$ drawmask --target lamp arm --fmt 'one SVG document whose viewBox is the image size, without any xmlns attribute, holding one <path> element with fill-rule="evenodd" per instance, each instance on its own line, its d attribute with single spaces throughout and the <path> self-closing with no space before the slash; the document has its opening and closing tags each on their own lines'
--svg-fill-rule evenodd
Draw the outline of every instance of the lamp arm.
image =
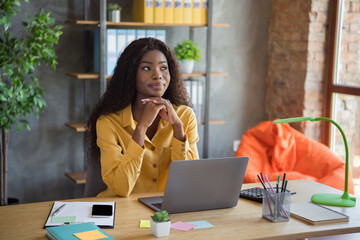
<svg viewBox="0 0 360 240">
<path fill-rule="evenodd" d="M 339 124 L 338 124 L 333 120 L 329 118 L 323 117 L 319 117 L 309 121 L 315 121 L 324 120 L 330 122 L 335 125 L 340 132 L 343 138 L 344 143 L 345 147 L 345 152 L 346 156 L 345 161 L 346 159 L 345 172 L 346 172 L 345 177 L 345 181 L 344 194 L 343 196 L 347 194 L 348 196 L 348 181 L 349 163 L 349 153 L 347 140 L 343 130 L 342 129 Z"/>
</svg>

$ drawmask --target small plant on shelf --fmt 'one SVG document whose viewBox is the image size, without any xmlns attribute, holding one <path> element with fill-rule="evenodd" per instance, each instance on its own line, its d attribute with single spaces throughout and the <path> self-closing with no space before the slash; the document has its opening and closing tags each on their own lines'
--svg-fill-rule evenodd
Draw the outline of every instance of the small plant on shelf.
<svg viewBox="0 0 360 240">
<path fill-rule="evenodd" d="M 107 6 L 107 10 L 114 10 L 112 11 L 117 10 L 121 11 L 122 9 L 122 8 L 119 4 L 115 3 L 109 3 Z"/>
<path fill-rule="evenodd" d="M 153 216 L 151 216 L 152 219 L 150 223 L 151 225 L 151 230 L 153 235 L 157 237 L 164 237 L 169 235 L 170 231 L 171 222 L 170 219 L 170 214 L 165 210 L 160 210 L 162 211 L 155 212 Z"/>
<path fill-rule="evenodd" d="M 185 40 L 182 42 L 177 44 L 175 48 L 174 49 L 175 54 L 179 60 L 182 73 L 188 73 L 188 74 L 192 73 L 194 68 L 195 62 L 197 62 L 200 58 L 200 49 L 196 43 L 190 40 Z"/>
<path fill-rule="evenodd" d="M 182 42 L 177 44 L 175 48 L 174 47 L 174 51 L 179 61 L 180 60 L 192 60 L 197 61 L 199 60 L 201 56 L 201 52 L 200 49 L 196 43 L 190 40 L 185 40 Z"/>
</svg>

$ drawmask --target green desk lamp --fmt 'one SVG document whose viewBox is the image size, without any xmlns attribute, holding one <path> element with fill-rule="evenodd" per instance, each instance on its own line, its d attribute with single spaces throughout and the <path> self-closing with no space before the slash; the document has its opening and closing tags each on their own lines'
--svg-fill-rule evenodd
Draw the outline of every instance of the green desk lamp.
<svg viewBox="0 0 360 240">
<path fill-rule="evenodd" d="M 345 176 L 345 184 L 344 191 L 343 195 L 338 194 L 322 193 L 314 194 L 311 200 L 315 203 L 325 205 L 345 207 L 352 207 L 356 205 L 356 198 L 349 195 L 348 190 L 348 182 L 349 160 L 349 153 L 347 140 L 343 131 L 337 123 L 331 119 L 323 117 L 298 117 L 294 118 L 291 118 L 276 120 L 272 123 L 290 123 L 304 121 L 313 121 L 311 122 L 323 120 L 330 122 L 336 126 L 341 133 L 344 142 L 346 155 Z"/>
</svg>

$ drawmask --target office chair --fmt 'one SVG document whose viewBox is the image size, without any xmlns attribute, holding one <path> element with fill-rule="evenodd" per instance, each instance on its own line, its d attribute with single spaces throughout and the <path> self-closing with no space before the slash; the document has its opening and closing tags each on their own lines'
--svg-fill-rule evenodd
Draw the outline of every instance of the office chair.
<svg viewBox="0 0 360 240">
<path fill-rule="evenodd" d="M 101 192 L 107 189 L 107 185 L 103 182 L 102 178 L 101 173 L 101 166 L 100 161 L 99 159 L 92 161 L 89 151 L 86 151 L 87 159 L 87 165 L 88 163 L 86 181 L 84 191 L 84 197 L 95 197 Z M 85 133 L 85 144 L 89 144 L 88 137 L 89 133 Z"/>
<path fill-rule="evenodd" d="M 302 133 L 294 129 L 288 124 L 275 124 L 270 121 L 264 121 L 253 128 L 246 131 L 234 156 L 249 156 L 249 161 L 244 180 L 244 183 L 248 183 L 259 182 L 257 175 L 261 172 L 267 175 L 270 181 L 277 181 L 278 176 L 282 177 L 284 172 L 286 172 L 286 178 L 290 180 L 295 179 L 304 179 L 311 180 L 336 188 L 340 190 L 344 190 L 345 173 L 345 162 L 337 156 L 326 146 L 309 138 Z M 348 187 L 350 193 L 354 193 L 354 188 L 351 174 L 349 174 L 349 182 Z"/>
</svg>

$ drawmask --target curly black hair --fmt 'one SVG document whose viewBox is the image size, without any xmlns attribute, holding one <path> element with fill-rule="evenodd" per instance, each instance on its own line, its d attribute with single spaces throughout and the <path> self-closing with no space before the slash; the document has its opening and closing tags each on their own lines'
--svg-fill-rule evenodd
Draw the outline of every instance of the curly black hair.
<svg viewBox="0 0 360 240">
<path fill-rule="evenodd" d="M 96 132 L 96 122 L 100 116 L 117 112 L 122 110 L 134 101 L 137 93 L 136 86 L 136 74 L 140 61 L 145 53 L 152 50 L 158 50 L 163 53 L 167 60 L 170 76 L 170 83 L 166 91 L 163 96 L 163 98 L 170 100 L 171 104 L 180 105 L 192 106 L 189 96 L 184 85 L 178 61 L 173 51 L 163 42 L 157 39 L 151 38 L 141 38 L 130 43 L 125 49 L 118 60 L 111 79 L 104 94 L 94 108 L 89 118 L 87 125 L 87 132 L 85 135 L 85 149 L 87 149 L 87 154 L 89 161 L 89 165 L 93 161 L 99 161 L 100 157 L 100 152 L 96 142 L 97 137 Z"/>
</svg>

